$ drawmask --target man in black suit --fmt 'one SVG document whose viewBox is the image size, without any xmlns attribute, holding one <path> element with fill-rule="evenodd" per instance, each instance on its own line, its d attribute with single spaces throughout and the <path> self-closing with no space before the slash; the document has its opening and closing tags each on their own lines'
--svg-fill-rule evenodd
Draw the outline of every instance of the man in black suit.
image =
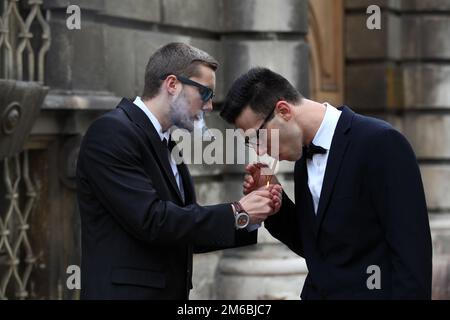
<svg viewBox="0 0 450 320">
<path fill-rule="evenodd" d="M 281 160 L 296 161 L 294 174 L 295 184 L 295 204 L 283 193 L 281 210 L 278 214 L 268 218 L 264 224 L 271 234 L 300 256 L 305 258 L 309 272 L 301 295 L 302 299 L 431 299 L 432 249 L 427 209 L 421 177 L 413 150 L 405 138 L 386 122 L 357 114 L 346 106 L 335 108 L 327 103 L 322 104 L 306 99 L 283 77 L 267 69 L 255 68 L 237 79 L 228 93 L 220 116 L 247 132 L 253 132 L 253 136 L 247 136 L 248 144 L 254 147 L 259 154 L 272 153 L 272 143 L 269 132 L 265 142 L 260 140 L 262 129 L 279 131 L 278 156 Z M 260 163 L 247 166 L 248 174 L 244 181 L 244 195 L 264 183 Z"/>
<path fill-rule="evenodd" d="M 169 128 L 175 126 L 191 131 L 201 112 L 211 110 L 217 63 L 208 53 L 182 43 L 171 43 L 159 49 L 152 55 L 146 68 L 145 87 L 142 98 L 138 97 L 132 102 L 124 98 L 116 109 L 103 115 L 90 126 L 82 142 L 77 165 L 78 200 L 82 225 L 82 281 L 81 298 L 86 299 L 187 299 L 191 288 L 192 262 L 192 252 L 202 252 L 256 243 L 257 232 L 255 226 L 280 208 L 281 186 L 276 186 L 251 193 L 237 202 L 210 206 L 197 205 L 192 179 L 185 164 L 176 164 L 174 160 L 175 144 L 170 138 Z"/>
</svg>

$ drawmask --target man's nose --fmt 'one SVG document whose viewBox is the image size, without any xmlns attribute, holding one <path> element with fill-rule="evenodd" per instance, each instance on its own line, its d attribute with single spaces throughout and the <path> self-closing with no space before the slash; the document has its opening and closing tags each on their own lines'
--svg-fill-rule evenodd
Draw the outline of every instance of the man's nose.
<svg viewBox="0 0 450 320">
<path fill-rule="evenodd" d="M 211 99 L 207 101 L 204 105 L 202 109 L 203 109 L 203 111 L 207 112 L 211 112 L 213 109 L 212 99 Z"/>
</svg>

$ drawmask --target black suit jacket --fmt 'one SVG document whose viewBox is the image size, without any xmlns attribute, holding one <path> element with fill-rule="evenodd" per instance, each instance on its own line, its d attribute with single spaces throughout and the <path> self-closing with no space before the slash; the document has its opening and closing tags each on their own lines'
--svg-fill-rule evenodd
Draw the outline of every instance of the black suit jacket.
<svg viewBox="0 0 450 320">
<path fill-rule="evenodd" d="M 82 142 L 77 167 L 78 199 L 82 225 L 82 282 L 81 297 L 85 299 L 186 299 L 191 288 L 192 252 L 202 252 L 256 243 L 257 232 L 235 231 L 234 217 L 230 203 L 203 207 L 196 203 L 193 182 L 185 164 L 178 165 L 185 192 L 185 203 L 182 199 L 168 160 L 167 151 L 154 127 L 144 112 L 128 100 L 123 99 L 117 108 L 103 115 L 90 126 Z"/>
<path fill-rule="evenodd" d="M 432 249 L 427 209 L 421 177 L 414 152 L 405 138 L 386 122 L 357 114 L 344 106 L 332 141 L 317 214 L 313 210 L 313 204 L 307 181 L 307 170 L 305 156 L 295 163 L 295 205 L 284 193 L 282 207 L 280 212 L 266 220 L 265 225 L 272 235 L 284 243 L 295 252 L 306 259 L 309 272 L 301 295 L 302 299 L 431 299 Z M 368 290 L 367 281 L 374 273 L 367 268 L 373 265 L 380 267 L 381 289 Z"/>
</svg>

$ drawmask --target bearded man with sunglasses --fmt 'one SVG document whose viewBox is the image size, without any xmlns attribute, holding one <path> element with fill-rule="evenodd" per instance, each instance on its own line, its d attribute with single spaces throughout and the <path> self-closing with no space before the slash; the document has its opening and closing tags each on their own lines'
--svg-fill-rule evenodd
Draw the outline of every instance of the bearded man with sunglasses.
<svg viewBox="0 0 450 320">
<path fill-rule="evenodd" d="M 174 126 L 192 131 L 194 127 L 194 122 L 200 120 L 203 111 L 211 111 L 215 85 L 215 71 L 218 65 L 217 61 L 204 51 L 182 43 L 171 43 L 159 49 L 151 56 L 146 68 L 144 94 L 133 101 L 122 99 L 117 108 L 103 115 L 92 124 L 84 137 L 79 155 L 77 168 L 78 200 L 82 224 L 82 281 L 81 298 L 89 299 L 187 299 L 192 285 L 192 254 L 256 243 L 258 224 L 277 211 L 281 205 L 281 186 L 275 186 L 253 192 L 236 202 L 209 206 L 197 205 L 192 179 L 185 164 L 176 164 L 172 155 L 176 144 L 171 140 L 169 129 Z"/>
</svg>

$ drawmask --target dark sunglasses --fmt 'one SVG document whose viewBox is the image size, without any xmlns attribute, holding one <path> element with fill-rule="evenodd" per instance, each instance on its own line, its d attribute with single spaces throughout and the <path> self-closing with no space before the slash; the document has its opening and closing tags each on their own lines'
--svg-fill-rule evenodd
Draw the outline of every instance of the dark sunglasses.
<svg viewBox="0 0 450 320">
<path fill-rule="evenodd" d="M 248 147 L 259 147 L 260 143 L 259 142 L 259 133 L 264 127 L 272 118 L 274 114 L 276 107 L 276 105 L 271 112 L 265 119 L 261 126 L 256 130 L 256 142 L 250 141 L 250 137 L 246 136 L 245 139 L 245 145 Z"/>
<path fill-rule="evenodd" d="M 201 98 L 201 100 L 205 103 L 207 102 L 215 96 L 214 92 L 212 89 L 205 86 L 186 77 L 180 76 L 175 75 L 178 80 L 182 83 L 188 85 L 194 86 L 198 88 Z M 161 77 L 161 81 L 166 79 L 168 75 Z"/>
</svg>

